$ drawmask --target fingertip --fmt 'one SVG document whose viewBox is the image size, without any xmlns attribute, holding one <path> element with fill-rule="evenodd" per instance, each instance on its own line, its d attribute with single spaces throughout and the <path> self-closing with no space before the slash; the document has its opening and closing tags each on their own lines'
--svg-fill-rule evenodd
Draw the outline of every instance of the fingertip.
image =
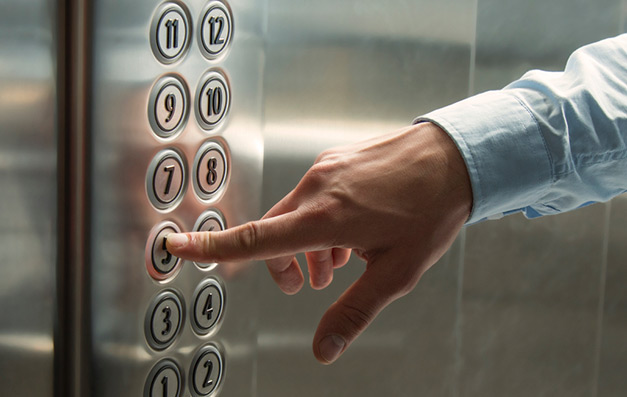
<svg viewBox="0 0 627 397">
<path fill-rule="evenodd" d="M 335 362 L 342 354 L 346 347 L 346 341 L 342 336 L 335 334 L 330 334 L 323 337 L 314 348 L 314 354 L 319 362 L 325 365 L 329 365 Z"/>
<path fill-rule="evenodd" d="M 266 261 L 269 270 L 272 277 L 275 282 L 284 293 L 288 295 L 293 295 L 299 292 L 302 288 L 304 284 L 304 276 L 296 259 L 294 258 L 284 257 L 286 258 L 277 258 Z M 287 267 L 284 265 L 285 261 L 288 261 Z"/>
<path fill-rule="evenodd" d="M 281 290 L 287 295 L 291 296 L 297 294 L 301 290 L 304 283 L 302 282 L 299 284 L 294 284 L 286 286 L 280 286 Z"/>
<path fill-rule="evenodd" d="M 172 233 L 165 236 L 167 250 L 171 252 L 177 251 L 186 247 L 190 243 L 190 239 L 187 233 Z"/>
<path fill-rule="evenodd" d="M 343 267 L 349 261 L 351 253 L 351 249 L 339 248 L 333 248 L 332 250 L 333 264 L 333 268 L 336 269 Z"/>
<path fill-rule="evenodd" d="M 321 290 L 325 288 L 330 285 L 333 279 L 333 273 L 330 273 L 330 275 L 326 275 L 324 278 L 318 277 L 314 277 L 310 272 L 310 276 L 309 280 L 311 288 L 315 290 Z"/>
</svg>

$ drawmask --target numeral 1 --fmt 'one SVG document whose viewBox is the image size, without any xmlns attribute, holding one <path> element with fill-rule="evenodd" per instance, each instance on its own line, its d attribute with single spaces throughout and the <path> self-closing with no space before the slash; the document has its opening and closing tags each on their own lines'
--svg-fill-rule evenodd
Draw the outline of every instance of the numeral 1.
<svg viewBox="0 0 627 397">
<path fill-rule="evenodd" d="M 164 376 L 161 381 L 161 383 L 163 387 L 162 395 L 163 397 L 167 397 L 168 393 L 168 377 L 166 376 Z"/>
</svg>

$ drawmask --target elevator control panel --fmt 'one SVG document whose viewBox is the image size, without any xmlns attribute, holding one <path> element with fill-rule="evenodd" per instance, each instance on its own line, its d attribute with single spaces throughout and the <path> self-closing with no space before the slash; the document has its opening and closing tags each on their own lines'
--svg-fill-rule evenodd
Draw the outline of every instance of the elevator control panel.
<svg viewBox="0 0 627 397">
<path fill-rule="evenodd" d="M 89 325 L 84 328 L 90 347 L 86 356 L 90 397 L 236 397 L 254 395 L 256 386 L 257 328 L 257 264 L 253 262 L 223 263 L 184 260 L 167 251 L 167 237 L 175 232 L 220 231 L 259 218 L 261 206 L 263 155 L 263 102 L 265 0 L 118 0 L 91 2 L 88 62 L 89 83 L 87 156 L 90 183 L 86 191 L 87 262 Z"/>
<path fill-rule="evenodd" d="M 144 331 L 146 344 L 156 353 L 154 366 L 147 375 L 144 390 L 144 397 L 178 397 L 188 393 L 195 397 L 219 395 L 221 383 L 227 374 L 228 350 L 210 338 L 218 333 L 228 306 L 227 288 L 222 278 L 210 272 L 219 264 L 189 263 L 185 266 L 196 266 L 207 273 L 207 277 L 197 280 L 196 286 L 191 289 L 188 282 L 176 283 L 183 261 L 169 253 L 165 247 L 168 234 L 191 229 L 176 222 L 179 205 L 188 194 L 207 207 L 198 217 L 192 229 L 196 231 L 225 230 L 227 221 L 219 209 L 210 207 L 218 202 L 228 185 L 230 161 L 226 139 L 211 136 L 213 132 L 222 128 L 229 116 L 231 92 L 227 70 L 216 65 L 217 61 L 225 59 L 233 36 L 233 18 L 229 5 L 223 1 L 209 1 L 198 16 L 193 16 L 184 2 L 173 1 L 161 4 L 154 13 L 150 31 L 150 41 L 155 60 L 164 65 L 171 66 L 166 73 L 156 79 L 148 99 L 148 120 L 155 138 L 162 146 L 147 166 L 145 183 L 146 195 L 154 211 L 165 216 L 153 228 L 147 237 L 145 252 L 146 277 L 163 286 L 146 305 Z M 205 135 L 198 139 L 194 158 L 188 158 L 176 142 L 190 122 L 190 113 L 194 113 L 194 118 Z M 197 348 L 189 353 L 189 367 L 185 367 L 176 357 L 167 354 L 187 326 L 197 338 Z M 198 53 L 207 66 L 200 76 L 192 76 L 176 69 L 177 62 L 194 52 Z M 197 37 L 197 49 L 192 46 L 193 37 Z M 187 140 L 187 153 L 191 142 Z M 190 99 L 190 91 L 196 94 Z"/>
</svg>

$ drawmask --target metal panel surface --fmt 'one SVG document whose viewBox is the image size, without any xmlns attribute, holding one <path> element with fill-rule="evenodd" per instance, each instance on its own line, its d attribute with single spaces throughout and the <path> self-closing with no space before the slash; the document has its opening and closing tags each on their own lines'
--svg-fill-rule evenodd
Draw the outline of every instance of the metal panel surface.
<svg viewBox="0 0 627 397">
<path fill-rule="evenodd" d="M 263 66 L 262 28 L 263 2 L 251 0 L 230 0 L 234 27 L 231 46 L 226 55 L 216 60 L 208 60 L 201 53 L 198 33 L 203 9 L 209 2 L 198 0 L 169 2 L 189 11 L 190 46 L 184 56 L 172 63 L 161 63 L 151 48 L 151 27 L 162 2 L 128 0 L 94 2 L 92 17 L 92 93 L 89 105 L 91 121 L 91 186 L 90 243 L 91 356 L 88 364 L 92 374 L 90 396 L 142 396 L 151 368 L 162 359 L 170 359 L 179 364 L 183 381 L 183 395 L 190 395 L 192 388 L 189 378 L 194 354 L 206 343 L 214 343 L 223 351 L 226 367 L 219 396 L 253 396 L 256 335 L 256 278 L 252 263 L 203 269 L 190 262 L 184 262 L 178 275 L 161 282 L 152 279 L 145 265 L 145 250 L 152 227 L 164 221 L 174 221 L 184 230 L 191 230 L 200 214 L 209 207 L 219 210 L 224 216 L 228 227 L 259 217 L 263 151 L 261 132 L 261 82 Z M 166 139 L 157 137 L 149 120 L 151 91 L 156 82 L 164 76 L 174 76 L 189 88 L 190 118 L 179 135 Z M 177 150 L 190 175 L 184 184 L 186 190 L 179 206 L 158 211 L 149 200 L 146 184 L 149 165 L 156 154 L 165 149 Z M 226 148 L 230 171 L 223 194 L 207 202 L 201 201 L 195 193 L 191 180 L 194 159 L 201 145 L 209 140 L 220 143 Z M 160 351 L 149 347 L 144 327 L 151 300 L 166 289 L 179 294 L 183 301 L 183 326 L 172 345 Z M 196 116 L 197 92 L 204 73 L 217 68 L 227 77 L 231 88 L 230 110 L 222 127 L 210 131 L 201 128 Z M 224 285 L 226 292 L 226 309 L 221 328 L 208 336 L 197 335 L 191 325 L 192 297 L 197 286 L 209 276 L 218 278 Z"/>
<path fill-rule="evenodd" d="M 56 207 L 57 187 L 56 124 L 57 105 L 56 66 L 58 45 L 55 34 L 57 9 L 53 0 L 0 1 L 0 249 L 3 259 L 1 267 L 3 275 L 0 279 L 0 299 L 2 303 L 0 329 L 0 382 L 3 395 L 26 395 L 53 396 L 53 335 L 56 294 Z"/>
<path fill-rule="evenodd" d="M 627 266 L 625 266 L 627 255 L 627 206 L 627 196 L 623 195 L 614 199 L 611 203 L 611 216 L 608 227 L 607 266 L 605 275 L 603 309 L 600 324 L 600 350 L 598 356 L 598 366 L 596 374 L 598 378 L 596 392 L 598 396 L 619 396 L 627 389 L 627 380 L 624 375 L 627 364 L 627 342 L 625 338 L 627 331 L 627 292 L 625 288 L 627 281 Z"/>
<path fill-rule="evenodd" d="M 602 204 L 566 214 L 533 220 L 518 215 L 469 227 L 467 231 L 462 312 L 463 317 L 460 382 L 462 395 L 506 395 L 510 396 L 549 395 L 587 396 L 596 394 L 598 373 L 599 325 L 599 303 L 603 300 L 605 238 L 607 206 Z M 620 33 L 621 0 L 605 0 L 596 2 L 560 0 L 519 2 L 513 1 L 480 0 L 478 4 L 476 55 L 473 84 L 475 92 L 501 88 L 530 69 L 563 70 L 569 55 L 580 46 Z"/>
<path fill-rule="evenodd" d="M 264 97 L 265 113 L 264 136 L 265 146 L 263 207 L 267 210 L 293 188 L 321 151 L 332 146 L 355 141 L 394 130 L 410 124 L 414 117 L 467 96 L 474 38 L 475 2 L 471 1 L 285 1 L 270 0 L 268 7 L 268 24 Z M 455 390 L 457 316 L 461 245 L 457 242 L 452 251 L 427 273 L 415 291 L 389 307 L 337 362 L 330 366 L 319 365 L 313 357 L 311 343 L 317 323 L 324 311 L 364 270 L 364 264 L 354 259 L 335 273 L 333 284 L 323 291 L 314 291 L 306 285 L 297 296 L 287 297 L 280 292 L 266 273 L 261 276 L 259 337 L 258 396 L 379 396 L 452 395 Z"/>
</svg>

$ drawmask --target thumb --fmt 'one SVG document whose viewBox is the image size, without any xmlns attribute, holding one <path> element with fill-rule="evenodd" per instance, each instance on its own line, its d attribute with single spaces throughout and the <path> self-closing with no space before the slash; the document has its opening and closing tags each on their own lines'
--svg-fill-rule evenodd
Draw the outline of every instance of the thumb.
<svg viewBox="0 0 627 397">
<path fill-rule="evenodd" d="M 367 269 L 357 281 L 351 285 L 334 304 L 330 306 L 322 318 L 314 337 L 313 349 L 315 357 L 323 364 L 332 364 L 364 330 L 368 327 L 379 313 L 393 301 L 405 294 L 410 283 L 406 278 L 396 277 L 390 277 L 393 267 L 391 263 L 373 262 L 369 263 Z"/>
</svg>

